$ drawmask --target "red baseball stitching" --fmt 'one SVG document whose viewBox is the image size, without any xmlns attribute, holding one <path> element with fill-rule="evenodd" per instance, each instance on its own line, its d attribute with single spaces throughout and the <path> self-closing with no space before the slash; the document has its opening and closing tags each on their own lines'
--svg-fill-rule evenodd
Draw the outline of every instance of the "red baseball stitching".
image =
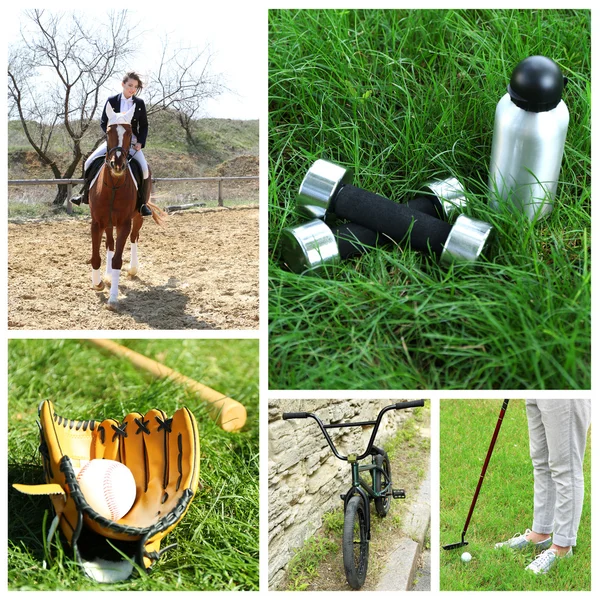
<svg viewBox="0 0 600 600">
<path fill-rule="evenodd" d="M 115 516 L 117 513 L 117 508 L 118 508 L 115 497 L 112 493 L 112 491 L 109 484 L 111 483 L 110 476 L 114 470 L 120 466 L 120 463 L 111 463 L 106 471 L 103 483 L 103 489 L 105 497 L 111 516 L 111 520 L 116 521 Z"/>
</svg>

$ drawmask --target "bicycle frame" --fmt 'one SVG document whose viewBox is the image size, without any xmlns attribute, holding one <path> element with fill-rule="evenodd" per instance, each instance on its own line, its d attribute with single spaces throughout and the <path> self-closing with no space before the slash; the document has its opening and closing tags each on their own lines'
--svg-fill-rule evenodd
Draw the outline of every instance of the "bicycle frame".
<svg viewBox="0 0 600 600">
<path fill-rule="evenodd" d="M 348 492 L 342 496 L 344 503 L 344 513 L 349 500 L 355 495 L 361 495 L 365 505 L 367 528 L 367 540 L 370 540 L 370 499 L 381 498 L 391 494 L 392 485 L 387 473 L 373 462 L 367 465 L 360 465 L 357 460 L 351 460 L 351 456 L 348 460 L 351 464 L 352 476 L 352 485 Z M 376 481 L 375 477 L 375 472 L 380 472 L 384 479 L 384 485 L 381 490 L 373 489 L 359 474 L 366 471 L 370 472 L 372 476 L 372 481 Z M 372 450 L 379 450 L 376 446 Z"/>
</svg>

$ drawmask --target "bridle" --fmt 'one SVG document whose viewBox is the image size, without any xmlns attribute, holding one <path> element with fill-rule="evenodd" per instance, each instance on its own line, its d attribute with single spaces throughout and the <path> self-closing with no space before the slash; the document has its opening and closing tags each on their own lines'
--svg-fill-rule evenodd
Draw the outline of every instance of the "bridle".
<svg viewBox="0 0 600 600">
<path fill-rule="evenodd" d="M 121 146 L 116 146 L 106 151 L 105 163 L 108 163 L 111 155 L 116 153 L 117 151 L 121 151 L 124 155 L 125 153 L 125 149 Z M 133 154 L 129 155 L 127 159 L 126 158 L 127 162 L 131 162 L 135 155 L 138 151 L 134 150 Z"/>
<path fill-rule="evenodd" d="M 110 158 L 115 154 L 120 151 L 122 153 L 126 155 L 126 159 L 127 163 L 131 162 L 138 150 L 136 150 L 129 156 L 129 148 L 126 153 L 122 146 L 115 146 L 115 147 L 108 149 L 105 156 L 105 164 L 110 170 Z M 108 145 L 108 132 L 107 134 L 107 147 Z"/>
</svg>

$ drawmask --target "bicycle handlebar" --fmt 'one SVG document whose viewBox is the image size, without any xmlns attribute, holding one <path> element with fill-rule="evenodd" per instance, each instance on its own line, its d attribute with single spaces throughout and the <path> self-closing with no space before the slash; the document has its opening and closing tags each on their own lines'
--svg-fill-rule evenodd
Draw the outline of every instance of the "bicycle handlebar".
<svg viewBox="0 0 600 600">
<path fill-rule="evenodd" d="M 310 415 L 310 413 L 302 412 L 291 412 L 287 413 L 283 413 L 282 417 L 284 420 L 295 419 L 299 419 L 308 418 Z"/>
<path fill-rule="evenodd" d="M 348 457 L 340 455 L 327 431 L 327 428 L 333 428 L 353 426 L 358 426 L 373 425 L 374 427 L 366 449 L 356 460 L 358 461 L 363 459 L 371 452 L 380 423 L 384 414 L 390 410 L 420 407 L 424 407 L 424 400 L 419 400 L 415 401 L 401 402 L 390 405 L 381 409 L 375 421 L 350 423 L 332 424 L 325 425 L 318 416 L 312 413 L 303 412 L 293 413 L 283 413 L 282 417 L 284 420 L 295 419 L 311 418 L 316 421 L 332 451 L 337 458 L 341 460 L 348 460 Z"/>
</svg>

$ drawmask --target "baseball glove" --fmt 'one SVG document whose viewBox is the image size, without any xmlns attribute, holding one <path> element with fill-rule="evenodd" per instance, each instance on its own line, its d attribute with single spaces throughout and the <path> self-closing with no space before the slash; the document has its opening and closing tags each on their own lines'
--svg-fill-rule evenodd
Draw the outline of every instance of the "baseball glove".
<svg viewBox="0 0 600 600">
<path fill-rule="evenodd" d="M 19 491 L 32 494 L 50 494 L 56 514 L 54 528 L 58 525 L 75 552 L 75 557 L 89 576 L 98 581 L 111 582 L 126 579 L 131 575 L 135 564 L 147 570 L 173 545 L 160 550 L 161 541 L 183 518 L 197 489 L 199 474 L 199 443 L 197 425 L 193 414 L 186 408 L 181 408 L 169 419 L 163 411 L 154 409 L 143 415 L 137 412 L 128 414 L 121 423 L 114 419 L 79 421 L 69 420 L 56 414 L 51 402 L 43 401 L 39 407 L 40 445 L 46 484 L 38 486 L 14 485 Z M 130 511 L 116 522 L 101 516 L 89 506 L 80 489 L 75 475 L 91 459 L 108 459 L 118 461 L 130 468 L 136 483 L 136 499 Z"/>
</svg>

